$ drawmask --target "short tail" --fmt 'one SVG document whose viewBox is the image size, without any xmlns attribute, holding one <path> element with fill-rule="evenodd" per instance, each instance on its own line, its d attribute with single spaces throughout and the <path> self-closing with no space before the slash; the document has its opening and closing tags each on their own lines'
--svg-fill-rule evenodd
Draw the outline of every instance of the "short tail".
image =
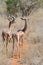
<svg viewBox="0 0 43 65">
<path fill-rule="evenodd" d="M 2 36 L 3 42 L 5 41 L 5 37 L 3 36 L 5 36 L 4 32 L 2 32 Z"/>
</svg>

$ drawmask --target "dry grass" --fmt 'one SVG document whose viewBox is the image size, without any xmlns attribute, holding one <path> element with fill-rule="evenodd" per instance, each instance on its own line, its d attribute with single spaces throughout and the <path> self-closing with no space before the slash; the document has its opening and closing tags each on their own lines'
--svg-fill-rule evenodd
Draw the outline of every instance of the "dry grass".
<svg viewBox="0 0 43 65">
<path fill-rule="evenodd" d="M 11 55 L 12 55 L 12 43 L 10 43 L 8 44 L 8 56 L 6 56 L 6 54 L 5 54 L 5 47 L 4 47 L 4 44 L 2 43 L 1 33 L 2 33 L 2 31 L 4 28 L 7 28 L 9 22 L 7 19 L 4 19 L 3 17 L 0 17 L 0 65 L 43 65 L 43 9 L 39 9 L 28 17 L 29 18 L 29 21 L 26 22 L 28 23 L 28 28 L 27 27 L 26 36 L 24 37 L 24 43 L 23 43 L 23 53 L 22 53 L 22 47 L 21 47 L 21 58 L 20 59 L 18 58 L 19 59 L 11 58 Z M 18 21 L 13 25 L 14 27 L 13 28 L 15 30 L 22 28 L 24 24 L 24 22 L 23 21 L 21 21 L 19 17 L 17 19 L 16 21 Z M 18 22 L 20 22 L 18 23 Z M 23 23 L 21 24 L 21 23 Z M 13 32 L 15 32 L 13 31 Z M 23 25 L 22 24 L 23 24 Z M 15 49 L 16 49 L 16 48 Z"/>
</svg>

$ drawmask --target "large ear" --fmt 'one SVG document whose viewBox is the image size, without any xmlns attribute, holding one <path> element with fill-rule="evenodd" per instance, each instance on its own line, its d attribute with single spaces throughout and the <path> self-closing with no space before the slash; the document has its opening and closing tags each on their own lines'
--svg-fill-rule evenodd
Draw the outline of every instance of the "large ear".
<svg viewBox="0 0 43 65">
<path fill-rule="evenodd" d="M 11 16 L 9 16 L 8 19 L 10 21 L 15 21 L 15 17 Z"/>
<path fill-rule="evenodd" d="M 21 19 L 23 19 L 22 17 Z"/>
<path fill-rule="evenodd" d="M 21 18 L 22 20 L 26 20 L 26 18 Z"/>
<path fill-rule="evenodd" d="M 24 18 L 20 18 L 23 20 L 24 20 Z"/>
</svg>

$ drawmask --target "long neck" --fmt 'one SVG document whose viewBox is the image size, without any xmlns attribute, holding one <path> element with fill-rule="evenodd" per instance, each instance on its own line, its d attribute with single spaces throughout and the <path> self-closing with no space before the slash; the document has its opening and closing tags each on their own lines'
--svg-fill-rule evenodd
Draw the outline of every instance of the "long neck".
<svg viewBox="0 0 43 65">
<path fill-rule="evenodd" d="M 27 28 L 27 23 L 25 19 L 25 25 L 23 29 L 21 30 L 24 32 L 25 32 Z"/>
<path fill-rule="evenodd" d="M 9 29 L 11 26 L 14 22 L 14 18 L 12 16 L 13 20 L 9 22 Z"/>
</svg>

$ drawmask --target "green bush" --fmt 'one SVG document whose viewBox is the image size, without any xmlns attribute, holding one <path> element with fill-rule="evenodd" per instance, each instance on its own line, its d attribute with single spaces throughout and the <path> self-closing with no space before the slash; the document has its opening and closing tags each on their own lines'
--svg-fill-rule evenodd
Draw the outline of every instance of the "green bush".
<svg viewBox="0 0 43 65">
<path fill-rule="evenodd" d="M 18 12 L 18 6 L 19 6 L 21 1 L 19 0 L 7 0 L 6 2 L 5 0 L 7 7 L 7 11 L 11 14 L 16 14 L 14 13 Z"/>
<path fill-rule="evenodd" d="M 15 14 L 18 12 L 22 11 L 23 16 L 25 14 L 25 10 L 30 6 L 26 4 L 28 3 L 24 2 L 23 1 L 23 4 L 21 0 L 6 0 L 5 3 L 6 1 L 7 8 L 7 12 L 14 15 Z M 38 6 L 43 6 L 43 0 L 28 0 L 31 1 L 31 4 L 37 2 Z"/>
</svg>

